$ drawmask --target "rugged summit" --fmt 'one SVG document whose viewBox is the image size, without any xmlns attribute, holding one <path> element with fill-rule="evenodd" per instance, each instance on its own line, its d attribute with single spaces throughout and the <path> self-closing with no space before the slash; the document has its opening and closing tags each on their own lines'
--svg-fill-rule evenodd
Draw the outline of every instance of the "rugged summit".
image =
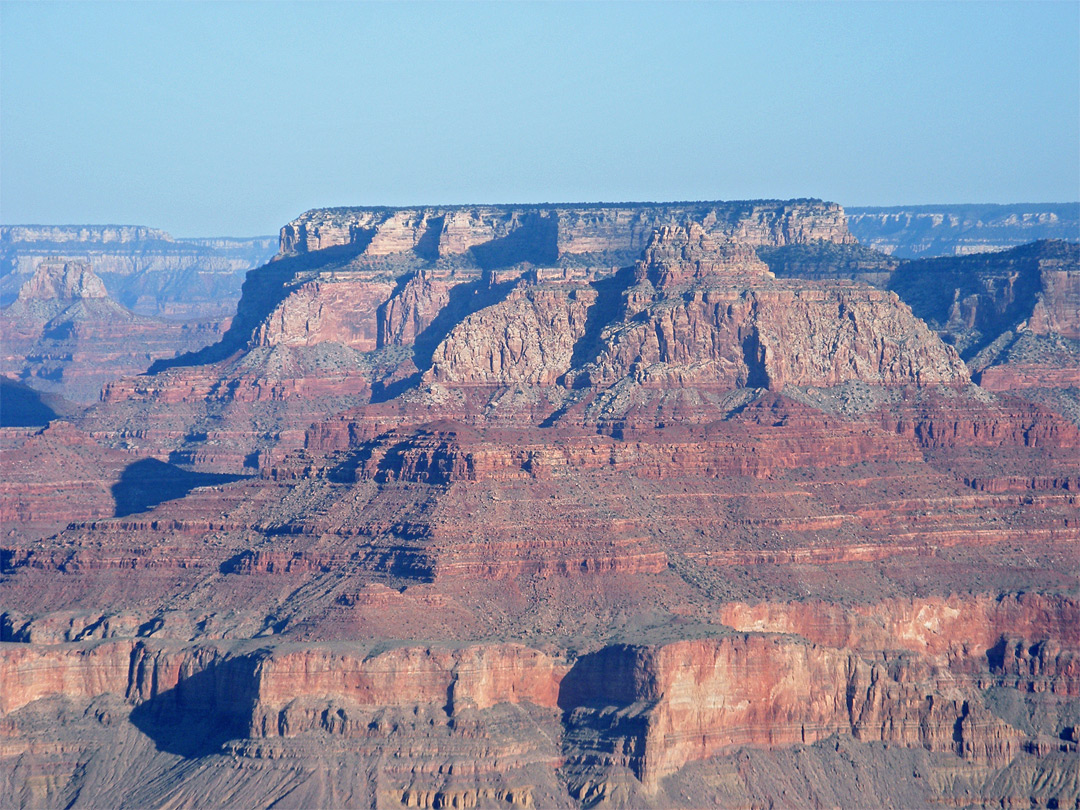
<svg viewBox="0 0 1080 810">
<path fill-rule="evenodd" d="M 1072 806 L 1075 802 L 1080 652 L 1075 554 L 1080 535 L 1080 428 L 1052 408 L 972 384 L 964 359 L 893 292 L 844 279 L 775 278 L 762 257 L 775 249 L 850 245 L 838 206 L 801 202 L 637 206 L 345 210 L 309 213 L 283 230 L 283 255 L 248 277 L 235 319 L 221 342 L 113 385 L 80 424 L 3 430 L 9 472 L 0 505 L 13 524 L 0 551 L 0 788 L 23 806 L 194 806 L 212 795 L 253 806 L 518 807 Z M 1068 305 L 1045 304 L 1048 331 L 1068 320 Z M 63 455 L 70 474 L 60 481 L 44 459 Z"/>
<path fill-rule="evenodd" d="M 52 301 L 62 306 L 64 302 L 76 299 L 98 299 L 108 297 L 104 284 L 88 265 L 77 263 L 42 263 L 32 278 L 23 285 L 16 300 L 24 302 L 35 300 Z"/>
</svg>

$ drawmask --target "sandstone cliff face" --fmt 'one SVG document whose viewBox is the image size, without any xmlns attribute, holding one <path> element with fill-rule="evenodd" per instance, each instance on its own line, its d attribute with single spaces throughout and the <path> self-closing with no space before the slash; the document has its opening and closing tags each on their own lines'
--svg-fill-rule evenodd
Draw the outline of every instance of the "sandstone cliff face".
<svg viewBox="0 0 1080 810">
<path fill-rule="evenodd" d="M 561 679 L 568 665 L 534 649 L 508 644 L 445 650 L 405 648 L 368 658 L 318 649 L 276 653 L 263 661 L 258 668 L 258 715 L 251 720 L 254 737 L 298 734 L 313 728 L 289 719 L 294 701 L 336 702 L 374 707 L 430 705 L 444 710 L 451 717 L 468 709 L 484 710 L 500 704 L 526 702 L 554 709 Z M 309 714 L 307 724 L 319 723 L 318 713 Z M 349 737 L 348 728 L 339 731 Z"/>
<path fill-rule="evenodd" d="M 595 301 L 595 292 L 590 289 L 565 290 L 523 287 L 514 291 L 504 303 L 467 317 L 434 352 L 430 380 L 458 384 L 520 384 L 553 386 L 570 367 L 575 345 L 585 332 L 588 309 Z"/>
<path fill-rule="evenodd" d="M 1028 321 L 1028 327 L 1033 333 L 1041 335 L 1056 335 L 1075 340 L 1080 340 L 1080 270 L 1077 266 L 1080 262 L 1080 256 L 1076 256 L 1076 261 L 1062 260 L 1068 269 L 1041 269 L 1041 290 Z"/>
<path fill-rule="evenodd" d="M 514 383 L 549 387 L 593 355 L 598 332 L 612 313 L 597 299 L 599 287 L 580 284 L 594 274 L 611 272 L 604 262 L 631 259 L 658 223 L 695 218 L 695 239 L 723 240 L 696 273 L 700 277 L 727 274 L 732 284 L 768 275 L 749 247 L 756 244 L 797 244 L 817 240 L 849 241 L 839 206 L 811 201 L 786 203 L 658 205 L 588 209 L 497 208 L 336 210 L 306 214 L 283 230 L 282 248 L 284 256 L 249 277 L 235 319 L 220 343 L 193 356 L 155 364 L 154 371 L 177 365 L 190 371 L 171 373 L 169 387 L 178 390 L 244 390 L 244 380 L 203 381 L 206 362 L 221 362 L 234 353 L 279 346 L 341 354 L 335 346 L 358 352 L 412 346 L 412 358 L 390 352 L 371 358 L 343 358 L 341 397 L 322 384 L 309 390 L 327 391 L 323 407 L 357 393 L 357 379 L 381 394 L 425 374 L 430 381 L 454 385 L 487 386 Z M 163 387 L 138 380 L 110 386 L 104 401 L 117 405 L 129 395 L 148 405 L 146 393 Z M 521 267 L 501 272 L 491 269 L 517 264 L 558 263 L 572 255 L 581 267 L 531 269 L 517 284 L 531 287 L 507 296 Z M 253 435 L 238 458 L 251 458 L 267 441 Z M 175 447 L 175 438 L 162 436 L 146 449 L 156 454 Z M 96 431 L 104 428 L 118 408 L 105 408 L 93 418 Z M 724 373 L 714 383 L 730 387 L 747 377 Z M 683 259 L 673 253 L 667 260 L 673 273 Z M 194 425 L 171 434 L 204 432 Z M 736 364 L 744 350 L 734 347 Z M 503 309 L 491 305 L 506 298 Z"/>
<path fill-rule="evenodd" d="M 24 284 L 19 293 L 19 301 L 42 300 L 50 301 L 57 300 L 105 298 L 107 294 L 104 284 L 93 272 L 87 264 L 69 262 L 61 264 L 52 264 L 42 263 L 31 279 Z"/>
<path fill-rule="evenodd" d="M 600 692 L 620 710 L 603 709 L 587 721 L 589 709 L 578 709 L 578 722 L 588 726 L 606 716 L 625 726 L 624 711 L 639 717 L 637 738 L 626 741 L 621 758 L 617 741 L 611 759 L 633 769 L 646 787 L 656 790 L 661 779 L 693 761 L 713 756 L 720 751 L 744 745 L 771 747 L 808 744 L 842 730 L 858 739 L 920 746 L 932 751 L 949 751 L 982 762 L 1008 763 L 1021 749 L 1022 734 L 984 710 L 962 700 L 944 698 L 932 673 L 902 660 L 880 663 L 866 662 L 848 652 L 819 648 L 774 638 L 752 636 L 712 641 L 684 641 L 657 648 L 615 648 L 603 655 L 626 660 L 605 661 L 611 680 Z"/>
<path fill-rule="evenodd" d="M 692 293 L 688 300 L 659 304 L 644 324 L 632 324 L 612 333 L 609 344 L 587 371 L 590 384 L 610 384 L 630 373 L 645 383 L 689 385 L 696 383 L 731 387 L 762 387 L 780 391 L 787 385 L 827 387 L 855 379 L 877 385 L 928 384 L 954 384 L 966 382 L 966 372 L 960 359 L 888 294 L 858 289 L 801 289 L 777 287 L 749 291 L 704 289 Z"/>
<path fill-rule="evenodd" d="M 430 272 L 420 271 L 408 279 L 399 291 L 384 302 L 378 312 L 378 347 L 411 345 L 449 303 L 450 284 L 433 277 Z"/>
<path fill-rule="evenodd" d="M 296 289 L 264 319 L 257 329 L 252 340 L 253 346 L 272 346 L 276 345 L 309 346 L 325 342 L 335 342 L 360 351 L 372 351 L 377 347 L 377 310 L 389 297 L 393 287 L 388 284 L 339 282 L 325 285 L 317 281 L 304 284 Z"/>
<path fill-rule="evenodd" d="M 820 201 L 766 202 L 571 206 L 480 206 L 413 209 L 318 209 L 306 213 L 282 228 L 280 243 L 283 255 L 351 244 L 363 247 L 367 255 L 382 256 L 414 250 L 424 239 L 432 244 L 440 256 L 459 255 L 481 245 L 511 236 L 517 230 L 533 228 L 541 240 L 546 229 L 537 227 L 537 219 L 547 219 L 558 227 L 549 230 L 551 243 L 544 249 L 531 240 L 522 240 L 520 246 L 526 254 L 549 252 L 552 256 L 602 254 L 632 257 L 642 250 L 657 226 L 693 219 L 709 232 L 752 245 L 804 244 L 818 240 L 852 242 L 841 207 Z"/>
<path fill-rule="evenodd" d="M 1038 334 L 1053 332 L 1070 339 L 1076 332 L 1075 278 L 1080 277 L 1080 246 L 1064 242 L 1039 242 L 1000 253 L 956 259 L 935 259 L 906 263 L 897 268 L 889 284 L 925 320 L 959 349 L 966 359 L 971 360 L 1008 333 L 1031 327 L 1027 323 L 1034 317 Z"/>
<path fill-rule="evenodd" d="M 739 630 L 798 634 L 819 644 L 865 650 L 897 645 L 914 652 L 937 656 L 959 654 L 972 657 L 982 656 L 1005 634 L 1027 635 L 1032 638 L 1051 637 L 1064 639 L 1069 646 L 1080 644 L 1075 602 L 1067 597 L 1030 594 L 1018 594 L 999 597 L 953 598 L 944 600 L 914 599 L 882 602 L 871 606 L 848 608 L 820 603 L 763 603 L 755 605 L 733 603 L 725 606 L 722 615 L 725 623 Z"/>
<path fill-rule="evenodd" d="M 440 746 L 460 745 L 471 737 L 475 722 L 516 704 L 561 713 L 561 725 L 548 713 L 546 733 L 559 738 L 572 796 L 595 800 L 597 776 L 612 767 L 630 768 L 648 793 L 656 794 L 665 778 L 694 762 L 742 747 L 780 748 L 811 743 L 839 731 L 859 739 L 952 754 L 984 768 L 1005 765 L 1022 751 L 1027 735 L 991 714 L 973 694 L 959 691 L 948 672 L 904 656 L 864 659 L 850 650 L 814 646 L 791 638 L 750 634 L 682 641 L 656 646 L 615 645 L 572 662 L 517 645 L 488 645 L 449 649 L 401 648 L 370 657 L 331 649 L 277 650 L 231 653 L 220 645 L 182 646 L 131 640 L 45 646 L 0 645 L 0 665 L 7 688 L 0 701 L 0 713 L 9 714 L 36 701 L 59 695 L 76 702 L 112 695 L 138 708 L 131 714 L 171 725 L 226 720 L 232 738 L 248 738 L 247 755 L 274 750 L 275 740 L 344 738 L 365 746 L 396 734 L 414 738 L 399 754 L 405 772 L 383 774 L 398 791 L 426 769 L 424 733 L 401 722 L 411 713 L 451 730 Z M 517 739 L 500 754 L 509 763 L 529 752 Z M 548 751 L 546 768 L 558 766 L 555 752 Z"/>
<path fill-rule="evenodd" d="M 593 360 L 567 378 L 570 385 L 608 387 L 629 376 L 640 384 L 677 386 L 708 385 L 720 388 L 759 387 L 782 390 L 785 385 L 832 386 L 854 379 L 878 385 L 964 383 L 967 377 L 963 363 L 891 294 L 854 286 L 798 285 L 773 281 L 766 267 L 747 247 L 717 243 L 702 227 L 693 224 L 690 228 L 661 228 L 637 269 L 638 284 L 623 293 L 623 317 L 611 311 L 593 316 L 612 318 L 589 357 L 574 357 L 577 342 L 585 336 L 590 305 L 596 301 L 590 290 L 533 292 L 526 312 L 520 295 L 479 313 L 456 328 L 436 351 L 432 380 L 498 384 L 517 382 L 549 384 L 571 371 L 571 360 Z"/>
</svg>

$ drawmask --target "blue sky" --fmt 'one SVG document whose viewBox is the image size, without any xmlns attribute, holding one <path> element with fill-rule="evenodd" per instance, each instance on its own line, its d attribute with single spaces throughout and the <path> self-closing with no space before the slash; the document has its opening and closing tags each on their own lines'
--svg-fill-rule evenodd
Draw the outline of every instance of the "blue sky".
<svg viewBox="0 0 1080 810">
<path fill-rule="evenodd" d="M 0 1 L 0 223 L 148 223 L 180 236 L 269 234 L 307 208 L 340 205 L 821 197 L 850 205 L 1077 200 L 1080 196 L 1080 2 L 636 3 L 29 3 Z"/>
</svg>

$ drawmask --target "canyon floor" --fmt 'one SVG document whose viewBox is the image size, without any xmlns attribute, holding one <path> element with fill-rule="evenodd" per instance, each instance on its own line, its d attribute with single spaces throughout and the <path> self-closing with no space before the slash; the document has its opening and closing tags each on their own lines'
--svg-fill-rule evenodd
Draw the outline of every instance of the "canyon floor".
<svg viewBox="0 0 1080 810">
<path fill-rule="evenodd" d="M 175 331 L 114 301 L 86 261 L 40 262 L 1 319 L 10 368 L 62 368 L 79 392 L 101 382 L 100 399 L 88 408 L 54 396 L 68 389 L 5 380 L 0 451 L 0 804 L 24 808 L 380 807 L 889 808 L 1080 807 L 1080 375 L 1080 245 L 1049 239 L 990 253 L 906 260 L 858 244 L 840 205 L 813 200 L 724 203 L 320 209 L 284 226 L 275 260 L 248 273 L 235 315 L 201 331 Z M 127 327 L 143 337 L 137 359 L 122 338 Z"/>
</svg>

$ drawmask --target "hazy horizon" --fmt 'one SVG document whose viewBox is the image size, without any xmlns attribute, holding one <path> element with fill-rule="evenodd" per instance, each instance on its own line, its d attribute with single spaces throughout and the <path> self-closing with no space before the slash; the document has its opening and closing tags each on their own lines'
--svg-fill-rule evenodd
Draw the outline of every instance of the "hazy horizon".
<svg viewBox="0 0 1080 810">
<path fill-rule="evenodd" d="M 1080 5 L 1070 2 L 1015 3 L 415 4 L 235 3 L 82 4 L 5 2 L 0 5 L 0 217 L 4 224 L 137 224 L 159 228 L 178 238 L 269 236 L 305 210 L 328 207 L 821 198 L 850 207 L 1069 203 L 1080 197 Z"/>
</svg>

